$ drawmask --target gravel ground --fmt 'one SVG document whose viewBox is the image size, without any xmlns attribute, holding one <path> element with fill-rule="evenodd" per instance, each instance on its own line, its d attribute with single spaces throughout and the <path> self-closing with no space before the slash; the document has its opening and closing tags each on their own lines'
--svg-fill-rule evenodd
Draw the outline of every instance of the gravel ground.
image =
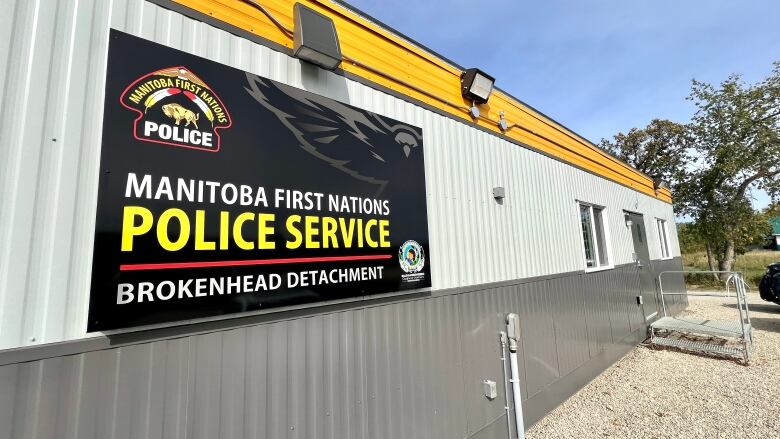
<svg viewBox="0 0 780 439">
<path fill-rule="evenodd" d="M 530 439 L 549 438 L 748 438 L 780 438 L 780 306 L 762 301 L 757 294 L 748 294 L 755 347 L 750 366 L 746 367 L 733 361 L 670 350 L 654 350 L 640 345 L 531 428 L 525 436 Z M 736 319 L 735 298 L 690 297 L 687 313 L 715 319 Z"/>
</svg>

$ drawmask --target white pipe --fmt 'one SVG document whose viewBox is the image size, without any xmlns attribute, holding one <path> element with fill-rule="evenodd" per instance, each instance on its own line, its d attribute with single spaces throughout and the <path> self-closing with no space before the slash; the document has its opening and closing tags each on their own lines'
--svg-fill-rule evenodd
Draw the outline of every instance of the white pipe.
<svg viewBox="0 0 780 439">
<path fill-rule="evenodd" d="M 520 388 L 520 384 L 518 362 L 517 358 L 518 340 L 520 336 L 520 331 L 519 316 L 513 313 L 507 314 L 507 325 L 509 341 L 511 376 L 510 382 L 512 383 L 513 393 L 513 398 L 515 410 L 515 417 L 516 431 L 518 439 L 524 439 L 524 426 L 522 410 L 522 394 Z"/>
<path fill-rule="evenodd" d="M 509 439 L 513 439 L 510 416 L 509 397 L 509 392 L 508 383 L 509 379 L 507 375 L 506 360 L 507 336 L 505 332 L 501 331 L 499 334 L 501 347 L 501 353 L 500 360 L 502 365 L 504 384 L 505 389 L 504 398 L 504 407 L 506 415 L 508 434 Z"/>
</svg>

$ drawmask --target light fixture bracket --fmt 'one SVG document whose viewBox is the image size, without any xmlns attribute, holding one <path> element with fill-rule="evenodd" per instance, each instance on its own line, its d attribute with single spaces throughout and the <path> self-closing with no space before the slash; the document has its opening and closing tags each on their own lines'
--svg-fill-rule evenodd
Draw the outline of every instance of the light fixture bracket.
<svg viewBox="0 0 780 439">
<path fill-rule="evenodd" d="M 480 111 L 476 104 L 477 103 L 472 102 L 472 106 L 470 107 L 469 112 L 472 117 L 472 118 L 476 119 L 480 117 Z"/>
</svg>

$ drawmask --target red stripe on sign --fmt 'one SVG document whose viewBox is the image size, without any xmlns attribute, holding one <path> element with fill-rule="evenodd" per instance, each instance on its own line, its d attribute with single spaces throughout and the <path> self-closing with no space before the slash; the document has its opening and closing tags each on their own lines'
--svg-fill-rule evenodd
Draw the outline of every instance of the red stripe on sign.
<svg viewBox="0 0 780 439">
<path fill-rule="evenodd" d="M 132 271 L 151 270 L 172 269 L 195 268 L 223 267 L 265 265 L 308 263 L 321 262 L 332 262 L 349 261 L 372 260 L 390 259 L 393 255 L 358 255 L 356 256 L 309 257 L 248 260 L 216 261 L 190 262 L 159 263 L 141 264 L 124 264 L 120 265 L 120 271 Z"/>
</svg>

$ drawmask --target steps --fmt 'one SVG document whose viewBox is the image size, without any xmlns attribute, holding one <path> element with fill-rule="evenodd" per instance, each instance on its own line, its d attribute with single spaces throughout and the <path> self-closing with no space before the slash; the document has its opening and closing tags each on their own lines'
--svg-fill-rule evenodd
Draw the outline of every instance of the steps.
<svg viewBox="0 0 780 439">
<path fill-rule="evenodd" d="M 650 345 L 672 347 L 690 351 L 730 356 L 741 359 L 748 365 L 753 348 L 752 327 L 750 322 L 748 306 L 745 295 L 745 284 L 740 273 L 726 272 L 729 276 L 726 282 L 727 289 L 732 281 L 734 284 L 739 318 L 731 321 L 723 321 L 692 317 L 675 317 L 667 315 L 664 295 L 712 296 L 709 294 L 667 293 L 663 291 L 662 275 L 669 273 L 690 273 L 682 271 L 670 271 L 659 274 L 660 294 L 663 306 L 663 316 L 649 325 Z M 680 337 L 683 335 L 703 338 L 699 340 Z M 723 272 L 705 272 L 722 274 Z"/>
</svg>

